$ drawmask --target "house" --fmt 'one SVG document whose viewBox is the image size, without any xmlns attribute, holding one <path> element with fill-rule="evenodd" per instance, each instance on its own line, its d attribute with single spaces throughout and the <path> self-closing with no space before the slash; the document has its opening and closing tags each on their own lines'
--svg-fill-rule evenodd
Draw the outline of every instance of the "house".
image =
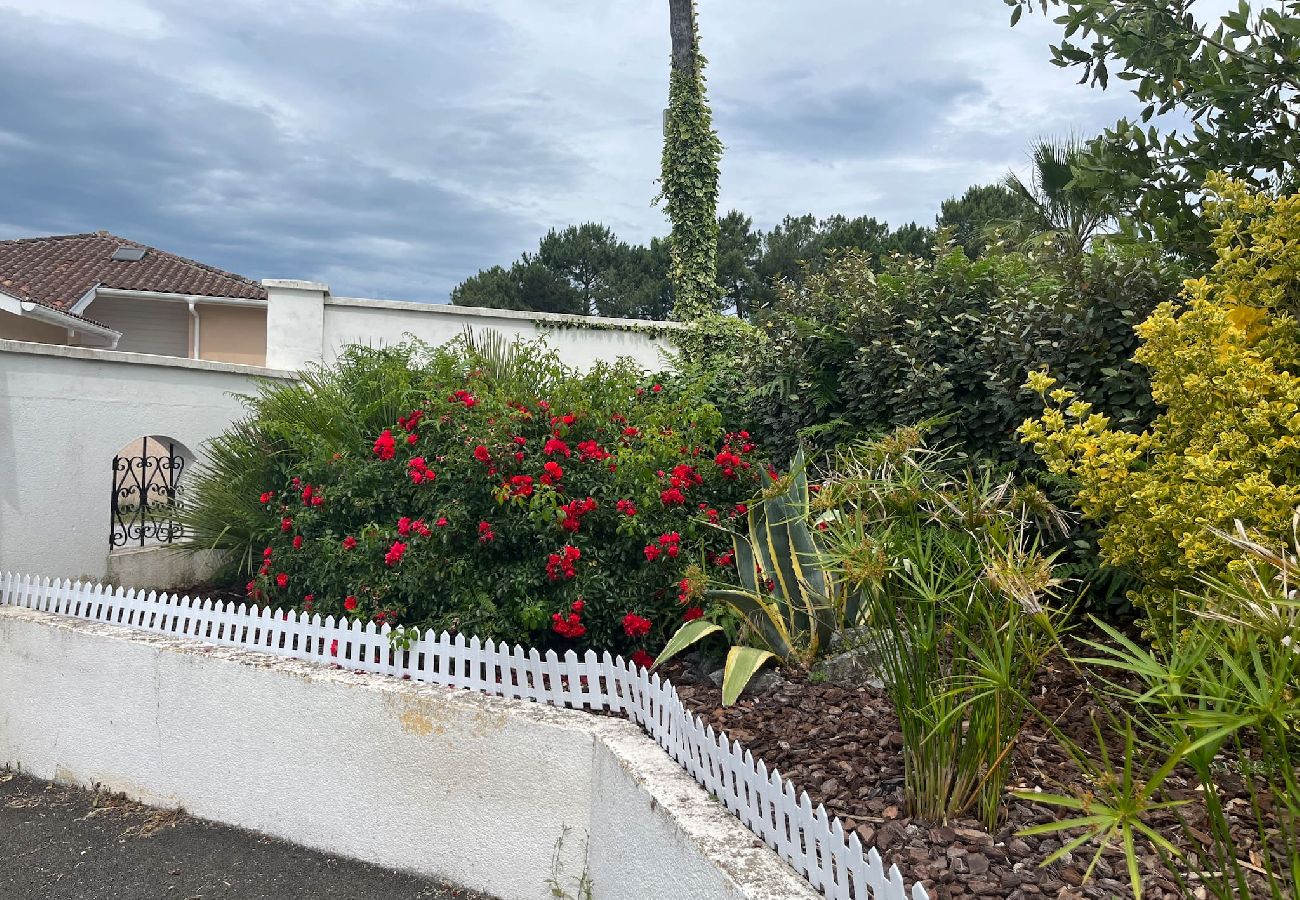
<svg viewBox="0 0 1300 900">
<path fill-rule="evenodd" d="M 0 241 L 0 339 L 102 348 L 184 358 L 262 365 L 266 362 L 267 292 L 262 285 L 248 278 L 102 231 L 87 233 Z"/>
</svg>

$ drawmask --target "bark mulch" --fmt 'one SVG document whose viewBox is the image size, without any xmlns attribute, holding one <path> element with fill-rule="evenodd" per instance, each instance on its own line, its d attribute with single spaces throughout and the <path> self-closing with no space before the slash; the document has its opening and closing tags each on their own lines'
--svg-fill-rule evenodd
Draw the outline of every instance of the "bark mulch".
<svg viewBox="0 0 1300 900">
<path fill-rule="evenodd" d="M 1108 849 L 1086 883 L 1083 877 L 1094 849 L 1087 844 L 1045 868 L 1039 864 L 1062 845 L 1061 835 L 1017 836 L 1020 829 L 1066 817 L 1057 810 L 1007 795 L 1002 823 L 992 833 L 971 817 L 937 824 L 909 817 L 903 794 L 902 734 L 885 693 L 870 686 L 817 683 L 798 675 L 784 677 L 723 709 L 719 689 L 691 664 L 675 663 L 664 671 L 689 709 L 764 760 L 857 833 L 865 845 L 876 847 L 888 864 L 896 863 L 909 881 L 919 880 L 934 900 L 953 898 L 1106 898 L 1131 896 L 1125 860 L 1117 849 Z M 1075 764 L 1038 722 L 1029 723 L 1014 755 L 1010 788 L 1072 794 L 1082 781 Z M 1085 741 L 1091 733 L 1090 712 L 1094 707 L 1085 686 L 1073 671 L 1050 670 L 1043 675 L 1035 702 L 1067 733 Z M 1182 896 L 1152 850 L 1142 849 L 1143 896 L 1172 899 Z M 1241 817 L 1240 858 L 1248 860 L 1258 842 L 1249 831 L 1250 819 Z M 1196 785 L 1175 777 L 1173 782 L 1186 797 L 1196 797 Z M 1238 800 L 1245 795 L 1238 782 Z"/>
</svg>

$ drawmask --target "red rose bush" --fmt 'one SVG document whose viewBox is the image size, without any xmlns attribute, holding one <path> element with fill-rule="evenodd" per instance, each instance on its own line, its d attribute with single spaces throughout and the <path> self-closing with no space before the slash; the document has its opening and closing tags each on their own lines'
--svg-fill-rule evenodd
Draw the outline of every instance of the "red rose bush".
<svg viewBox="0 0 1300 900">
<path fill-rule="evenodd" d="M 225 546 L 246 562 L 249 599 L 262 603 L 564 649 L 607 648 L 644 661 L 683 623 L 701 612 L 681 586 L 689 570 L 726 579 L 731 561 L 729 532 L 761 485 L 763 471 L 748 433 L 727 433 L 716 410 L 686 388 L 622 362 L 578 373 L 539 343 L 480 349 L 465 339 L 435 350 L 416 343 L 380 350 L 350 347 L 333 367 L 308 373 L 301 384 L 269 385 L 248 401 L 250 416 L 210 446 L 210 463 L 198 478 L 188 522 L 203 546 Z"/>
</svg>

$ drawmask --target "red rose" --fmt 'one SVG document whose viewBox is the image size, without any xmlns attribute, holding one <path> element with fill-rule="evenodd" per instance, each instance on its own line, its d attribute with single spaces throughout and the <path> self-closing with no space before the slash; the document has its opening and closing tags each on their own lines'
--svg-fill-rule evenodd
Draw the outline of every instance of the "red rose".
<svg viewBox="0 0 1300 900">
<path fill-rule="evenodd" d="M 295 550 L 300 549 L 303 545 L 303 538 L 301 535 L 297 535 L 293 538 L 292 545 Z"/>
<path fill-rule="evenodd" d="M 287 516 L 281 519 L 281 531 L 285 533 L 289 532 L 293 526 L 293 520 Z"/>
<path fill-rule="evenodd" d="M 550 485 L 556 484 L 564 475 L 564 469 L 557 463 L 553 461 L 548 461 L 543 467 L 545 473 L 541 476 L 540 480 L 543 484 Z"/>
<path fill-rule="evenodd" d="M 543 453 L 548 456 L 558 453 L 569 459 L 571 455 L 571 451 L 567 443 L 557 437 L 551 437 L 546 443 L 543 448 Z"/>
<path fill-rule="evenodd" d="M 412 518 L 405 516 L 398 519 L 397 528 L 398 534 L 404 536 L 409 535 L 412 524 Z"/>
<path fill-rule="evenodd" d="M 546 572 L 549 579 L 553 581 L 572 579 L 576 574 L 576 562 L 582 557 L 579 549 L 570 545 L 566 545 L 559 553 L 552 553 L 548 555 L 546 566 Z M 582 601 L 577 601 L 573 608 L 576 613 L 581 611 Z"/>
<path fill-rule="evenodd" d="M 263 504 L 267 504 L 271 502 L 274 498 L 274 493 L 270 491 L 265 491 L 260 496 L 260 502 Z"/>
<path fill-rule="evenodd" d="M 279 588 L 286 588 L 289 580 L 287 573 L 281 572 L 276 575 L 276 582 Z"/>
<path fill-rule="evenodd" d="M 699 607 L 691 607 L 686 610 L 683 615 L 683 620 L 689 622 L 701 618 L 703 615 L 703 610 Z"/>
<path fill-rule="evenodd" d="M 566 617 L 558 613 L 552 615 L 553 624 L 552 628 L 555 632 L 566 638 L 577 638 L 585 634 L 586 629 L 577 613 L 571 613 Z"/>
<path fill-rule="evenodd" d="M 674 487 L 660 492 L 661 501 L 667 506 L 679 506 L 685 504 L 686 499 L 680 488 Z"/>
<path fill-rule="evenodd" d="M 486 543 L 494 540 L 495 536 L 493 529 L 490 523 L 486 521 L 481 521 L 478 526 L 479 543 Z"/>
<path fill-rule="evenodd" d="M 623 628 L 627 636 L 634 639 L 645 636 L 650 630 L 652 626 L 651 621 L 632 612 L 628 612 L 622 620 Z"/>
<path fill-rule="evenodd" d="M 356 597 L 350 595 L 344 599 L 344 608 L 348 611 L 352 611 L 356 609 L 358 605 L 358 601 Z"/>
<path fill-rule="evenodd" d="M 661 554 L 660 548 L 652 544 L 644 546 L 644 554 L 647 560 L 648 561 L 652 562 L 659 558 Z"/>
<path fill-rule="evenodd" d="M 631 500 L 621 499 L 616 502 L 616 509 L 621 513 L 629 517 L 636 516 L 636 508 Z"/>
<path fill-rule="evenodd" d="M 651 388 L 651 392 L 658 393 L 663 390 L 662 385 L 658 384 L 654 384 Z"/>
<path fill-rule="evenodd" d="M 385 564 L 390 567 L 394 566 L 401 561 L 403 556 L 407 549 L 407 544 L 400 541 L 394 541 L 385 555 Z"/>
<path fill-rule="evenodd" d="M 380 459 L 385 460 L 392 459 L 395 454 L 395 441 L 390 429 L 385 429 L 375 441 L 373 447 L 373 451 Z"/>
<path fill-rule="evenodd" d="M 634 665 L 647 670 L 653 667 L 655 661 L 653 656 L 641 649 L 633 653 L 631 657 L 631 661 Z"/>
<path fill-rule="evenodd" d="M 342 543 L 342 547 L 346 550 L 352 550 L 357 544 L 357 539 L 350 535 L 345 537 Z"/>
<path fill-rule="evenodd" d="M 475 447 L 473 451 L 474 458 L 480 462 L 486 463 L 491 461 L 490 452 L 486 446 L 480 444 Z"/>
<path fill-rule="evenodd" d="M 424 481 L 433 481 L 436 477 L 436 473 L 429 469 L 424 457 L 413 457 L 408 462 L 408 474 L 412 483 L 419 484 Z"/>
</svg>

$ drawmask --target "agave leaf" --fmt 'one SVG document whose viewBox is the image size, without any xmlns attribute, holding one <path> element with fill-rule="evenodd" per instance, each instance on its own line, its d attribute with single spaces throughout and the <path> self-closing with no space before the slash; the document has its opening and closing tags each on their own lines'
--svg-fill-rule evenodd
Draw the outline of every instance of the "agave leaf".
<svg viewBox="0 0 1300 900">
<path fill-rule="evenodd" d="M 774 654 L 769 651 L 751 647 L 733 646 L 729 651 L 724 670 L 723 683 L 723 706 L 733 705 L 758 669 L 769 659 L 775 658 Z"/>
<path fill-rule="evenodd" d="M 799 611 L 798 595 L 800 590 L 800 573 L 790 533 L 793 510 L 781 497 L 768 499 L 763 505 L 765 521 L 763 531 L 757 536 L 756 545 L 759 551 L 765 575 L 773 580 L 777 597 L 793 610 Z M 792 622 L 794 631 L 806 631 L 808 622 L 797 615 Z"/>
<path fill-rule="evenodd" d="M 736 566 L 742 586 L 751 593 L 758 594 L 759 587 L 754 549 L 750 539 L 740 534 L 733 534 L 733 546 Z"/>
<path fill-rule="evenodd" d="M 788 659 L 793 652 L 790 638 L 780 612 L 773 603 L 765 601 L 763 597 L 749 592 L 730 589 L 717 589 L 706 592 L 707 598 L 725 603 L 730 606 L 757 630 L 769 649 L 782 659 Z"/>
<path fill-rule="evenodd" d="M 656 667 L 712 633 L 722 631 L 721 626 L 703 619 L 697 619 L 682 625 L 672 637 L 652 665 Z"/>
<path fill-rule="evenodd" d="M 802 446 L 797 452 L 791 463 L 791 484 L 786 496 L 796 506 L 796 511 L 801 521 L 806 519 L 809 513 L 809 497 L 806 473 L 806 461 Z"/>
</svg>

